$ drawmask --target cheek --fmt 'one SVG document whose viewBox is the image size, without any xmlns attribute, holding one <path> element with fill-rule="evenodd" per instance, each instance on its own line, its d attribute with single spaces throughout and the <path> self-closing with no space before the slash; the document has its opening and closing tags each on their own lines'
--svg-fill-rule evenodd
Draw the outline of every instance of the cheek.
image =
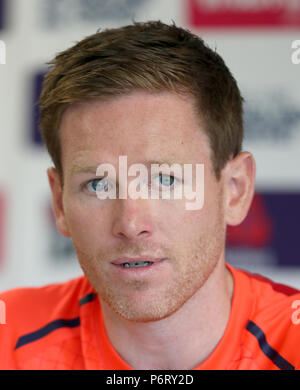
<svg viewBox="0 0 300 390">
<path fill-rule="evenodd" d="M 208 239 L 215 235 L 217 229 L 220 229 L 221 225 L 223 225 L 223 215 L 221 199 L 216 195 L 217 193 L 215 188 L 212 192 L 207 191 L 206 197 L 204 200 L 204 204 L 202 210 L 184 210 L 181 214 L 180 219 L 178 219 L 178 223 L 176 233 L 180 241 L 184 238 L 190 241 L 200 239 L 205 237 Z M 214 196 L 211 195 L 213 192 Z"/>
<path fill-rule="evenodd" d="M 67 202 L 68 205 L 65 210 L 65 214 L 66 220 L 72 240 L 75 246 L 84 249 L 93 249 L 97 244 L 99 247 L 99 241 L 101 241 L 101 237 L 105 236 L 103 229 L 104 229 L 106 225 L 104 222 L 105 218 L 99 209 L 98 210 L 93 207 L 88 207 L 77 202 Z"/>
</svg>

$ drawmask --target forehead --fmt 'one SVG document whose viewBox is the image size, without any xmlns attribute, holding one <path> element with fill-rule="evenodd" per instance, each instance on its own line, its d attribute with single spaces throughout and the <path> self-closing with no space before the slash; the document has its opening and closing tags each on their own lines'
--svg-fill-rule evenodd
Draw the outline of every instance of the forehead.
<svg viewBox="0 0 300 390">
<path fill-rule="evenodd" d="M 197 156 L 202 160 L 210 154 L 207 137 L 203 131 L 200 122 L 200 118 L 196 115 L 194 103 L 191 97 L 179 95 L 171 92 L 160 92 L 155 94 L 143 91 L 136 91 L 127 95 L 111 98 L 105 101 L 97 99 L 82 103 L 76 103 L 69 107 L 63 115 L 60 129 L 62 152 L 62 165 L 68 165 L 71 161 L 77 165 L 87 160 L 105 160 L 109 161 L 121 155 L 125 155 L 139 163 L 145 160 L 167 159 L 174 160 L 178 159 L 187 162 L 193 162 Z"/>
</svg>

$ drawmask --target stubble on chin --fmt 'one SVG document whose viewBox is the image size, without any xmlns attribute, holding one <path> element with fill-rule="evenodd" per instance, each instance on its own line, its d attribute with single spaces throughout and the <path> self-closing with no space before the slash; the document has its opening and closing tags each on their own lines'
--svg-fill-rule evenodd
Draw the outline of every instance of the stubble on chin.
<svg viewBox="0 0 300 390">
<path fill-rule="evenodd" d="M 99 269 L 99 263 L 104 262 L 100 255 L 96 258 L 89 255 L 76 248 L 82 269 L 90 283 L 97 293 L 101 301 L 105 302 L 108 307 L 116 314 L 127 320 L 137 322 L 147 322 L 160 320 L 171 315 L 182 307 L 195 293 L 201 289 L 217 265 L 221 252 L 220 239 L 223 233 L 220 229 L 215 232 L 215 237 L 208 242 L 206 239 L 199 239 L 199 241 L 195 242 L 191 251 L 175 258 L 168 260 L 173 263 L 171 267 L 170 279 L 164 281 L 163 285 L 151 292 L 151 280 L 144 280 L 136 279 L 125 282 L 126 290 L 133 292 L 127 294 L 119 290 L 118 286 L 110 281 L 109 275 Z"/>
</svg>

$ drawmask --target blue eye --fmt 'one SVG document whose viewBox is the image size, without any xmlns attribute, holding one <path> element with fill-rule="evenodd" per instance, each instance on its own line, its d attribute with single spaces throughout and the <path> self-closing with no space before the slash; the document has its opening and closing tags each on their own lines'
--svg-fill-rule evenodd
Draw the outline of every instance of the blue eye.
<svg viewBox="0 0 300 390">
<path fill-rule="evenodd" d="M 160 181 L 160 185 L 161 184 L 164 186 L 172 186 L 174 184 L 174 180 L 175 180 L 174 176 L 170 175 L 162 174 L 160 172 L 159 177 L 160 178 L 162 178 L 162 181 Z"/>
<path fill-rule="evenodd" d="M 108 183 L 106 179 L 104 178 L 100 178 L 98 179 L 94 179 L 88 182 L 86 186 L 89 191 L 93 192 L 108 191 Z"/>
<path fill-rule="evenodd" d="M 106 178 L 104 177 L 105 178 L 101 178 L 93 179 L 86 183 L 85 186 L 88 190 L 88 191 L 93 193 L 100 192 L 107 192 L 109 188 L 108 182 Z M 160 173 L 158 177 L 159 177 L 159 186 L 168 187 L 172 187 L 175 181 L 175 177 L 172 175 L 164 174 Z"/>
</svg>

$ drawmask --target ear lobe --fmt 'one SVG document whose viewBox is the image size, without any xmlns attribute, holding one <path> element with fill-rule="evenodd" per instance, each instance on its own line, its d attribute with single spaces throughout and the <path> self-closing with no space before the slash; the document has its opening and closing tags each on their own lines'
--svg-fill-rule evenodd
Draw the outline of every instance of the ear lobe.
<svg viewBox="0 0 300 390">
<path fill-rule="evenodd" d="M 228 162 L 228 165 L 225 169 L 226 202 L 226 224 L 234 226 L 240 224 L 245 218 L 251 205 L 254 193 L 254 186 L 256 170 L 255 161 L 251 153 L 247 152 L 242 152 L 232 160 Z"/>
<path fill-rule="evenodd" d="M 63 204 L 63 190 L 61 186 L 60 178 L 56 168 L 52 167 L 53 168 L 48 168 L 47 172 L 49 184 L 51 189 L 52 197 L 52 205 L 56 222 L 57 229 L 62 235 L 66 237 L 70 237 L 70 235 L 66 221 L 64 209 Z"/>
</svg>

